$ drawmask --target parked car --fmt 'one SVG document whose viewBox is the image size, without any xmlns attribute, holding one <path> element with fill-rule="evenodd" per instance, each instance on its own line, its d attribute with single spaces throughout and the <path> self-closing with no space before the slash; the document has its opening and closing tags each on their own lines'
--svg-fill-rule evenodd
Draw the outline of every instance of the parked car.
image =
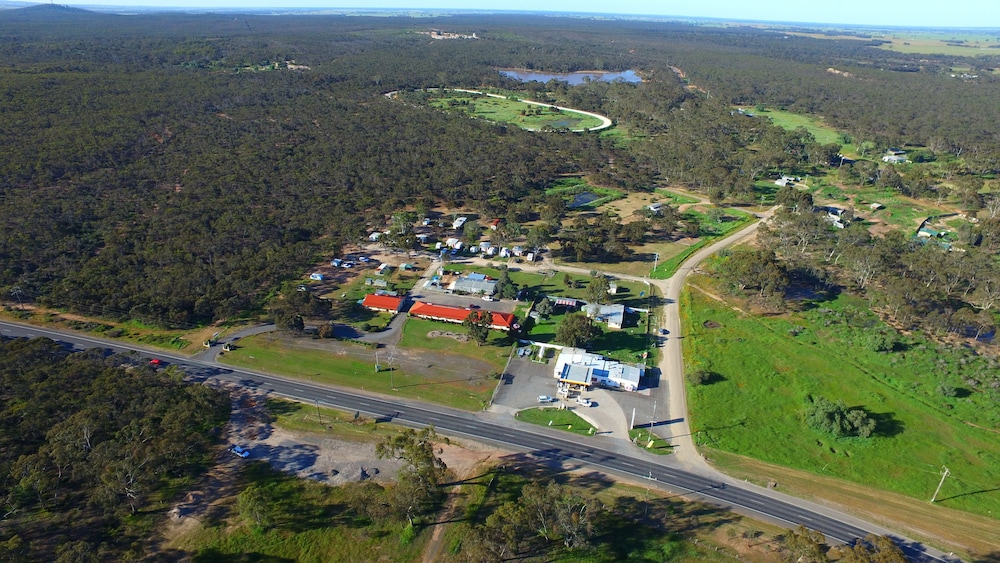
<svg viewBox="0 0 1000 563">
<path fill-rule="evenodd" d="M 484 295 L 482 298 L 483 302 L 484 301 L 492 302 L 497 300 L 493 297 L 489 295 Z"/>
<path fill-rule="evenodd" d="M 669 330 L 665 328 L 661 328 L 659 332 L 662 335 L 667 335 L 669 334 Z"/>
<path fill-rule="evenodd" d="M 237 445 L 229 449 L 230 452 L 237 456 L 241 458 L 248 458 L 250 454 L 249 450 L 243 448 Z"/>
<path fill-rule="evenodd" d="M 586 407 L 590 407 L 592 406 L 592 402 L 587 398 L 581 397 L 577 397 L 576 399 L 576 403 L 582 406 Z"/>
<path fill-rule="evenodd" d="M 365 256 L 360 256 L 358 259 L 359 261 L 363 263 L 367 263 L 371 261 L 371 259 Z"/>
<path fill-rule="evenodd" d="M 557 400 L 556 399 L 550 396 L 546 395 L 540 395 L 537 399 L 539 403 L 549 403 L 554 402 Z"/>
<path fill-rule="evenodd" d="M 164 363 L 163 361 L 157 358 L 154 358 L 149 360 L 149 365 L 153 367 L 160 367 L 165 364 Z"/>
</svg>

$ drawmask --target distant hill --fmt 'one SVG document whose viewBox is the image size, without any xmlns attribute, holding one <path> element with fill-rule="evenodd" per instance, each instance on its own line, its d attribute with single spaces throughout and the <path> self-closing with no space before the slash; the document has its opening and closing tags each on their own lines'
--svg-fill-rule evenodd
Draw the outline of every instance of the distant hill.
<svg viewBox="0 0 1000 563">
<path fill-rule="evenodd" d="M 99 15 L 95 12 L 75 7 L 54 4 L 36 4 L 32 5 L 16 2 L 0 2 L 0 18 L 7 20 L 34 21 L 59 21 Z"/>
</svg>

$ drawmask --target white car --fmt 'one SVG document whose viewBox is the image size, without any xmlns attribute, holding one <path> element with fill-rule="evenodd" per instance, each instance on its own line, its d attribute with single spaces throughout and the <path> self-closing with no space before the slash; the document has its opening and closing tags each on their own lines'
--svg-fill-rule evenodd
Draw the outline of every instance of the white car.
<svg viewBox="0 0 1000 563">
<path fill-rule="evenodd" d="M 239 446 L 233 446 L 229 451 L 235 455 L 241 458 L 248 458 L 250 454 L 249 450 L 243 448 Z"/>
<path fill-rule="evenodd" d="M 590 407 L 592 406 L 592 402 L 587 398 L 581 397 L 577 397 L 576 399 L 576 403 L 582 406 L 586 407 Z"/>
<path fill-rule="evenodd" d="M 549 403 L 554 402 L 557 400 L 556 399 L 550 396 L 544 395 L 540 395 L 537 399 L 539 403 Z"/>
<path fill-rule="evenodd" d="M 492 302 L 497 300 L 493 297 L 489 295 L 484 295 L 482 298 L 483 302 L 484 301 Z"/>
</svg>

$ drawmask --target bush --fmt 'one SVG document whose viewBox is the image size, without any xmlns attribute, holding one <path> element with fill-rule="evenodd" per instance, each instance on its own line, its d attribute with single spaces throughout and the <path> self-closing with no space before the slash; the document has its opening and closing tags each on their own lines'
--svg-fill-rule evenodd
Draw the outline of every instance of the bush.
<svg viewBox="0 0 1000 563">
<path fill-rule="evenodd" d="M 696 369 L 688 374 L 689 381 L 694 385 L 705 385 L 711 382 L 712 378 L 712 373 L 704 369 Z"/>
<path fill-rule="evenodd" d="M 936 390 L 938 394 L 944 397 L 957 397 L 957 389 L 953 385 L 943 382 L 938 385 Z"/>
<path fill-rule="evenodd" d="M 864 438 L 870 437 L 875 431 L 877 422 L 862 408 L 848 410 L 843 401 L 832 402 L 822 397 L 816 397 L 806 409 L 806 423 L 812 429 L 838 437 L 854 436 Z"/>
<path fill-rule="evenodd" d="M 416 532 L 412 524 L 408 524 L 403 529 L 400 534 L 400 543 L 403 545 L 407 545 L 411 544 L 415 537 Z"/>
</svg>

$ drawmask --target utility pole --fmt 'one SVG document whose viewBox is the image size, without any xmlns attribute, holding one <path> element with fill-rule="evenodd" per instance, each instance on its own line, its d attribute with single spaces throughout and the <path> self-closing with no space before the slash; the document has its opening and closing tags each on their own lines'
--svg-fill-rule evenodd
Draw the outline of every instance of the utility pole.
<svg viewBox="0 0 1000 563">
<path fill-rule="evenodd" d="M 390 351 L 389 359 L 388 360 L 388 365 L 390 373 L 390 389 L 395 391 L 393 372 L 393 368 L 392 364 L 394 360 L 397 349 L 396 346 L 393 346 Z"/>
<path fill-rule="evenodd" d="M 934 493 L 930 502 L 932 503 L 936 502 L 936 498 L 946 478 L 950 473 L 949 469 L 945 466 L 943 466 L 944 471 L 943 471 L 941 480 L 937 488 Z"/>
<path fill-rule="evenodd" d="M 658 253 L 654 253 L 654 269 L 653 267 L 654 274 L 657 267 L 658 261 Z"/>
<path fill-rule="evenodd" d="M 19 305 L 19 309 L 23 312 L 23 304 L 21 300 L 22 290 L 19 286 L 14 286 L 10 292 L 17 300 Z"/>
<path fill-rule="evenodd" d="M 656 404 L 657 404 L 655 400 L 654 401 L 654 405 L 651 418 L 650 420 L 649 431 L 649 441 L 651 444 L 653 439 L 652 432 L 652 428 L 655 418 Z"/>
</svg>

